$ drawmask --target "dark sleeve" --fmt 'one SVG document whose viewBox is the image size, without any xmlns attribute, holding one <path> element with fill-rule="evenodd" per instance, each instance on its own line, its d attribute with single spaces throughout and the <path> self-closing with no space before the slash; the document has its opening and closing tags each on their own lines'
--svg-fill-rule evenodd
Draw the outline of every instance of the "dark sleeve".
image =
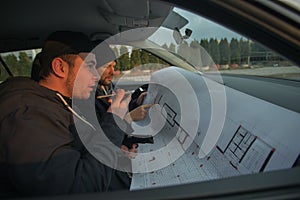
<svg viewBox="0 0 300 200">
<path fill-rule="evenodd" d="M 111 184 L 110 185 L 108 189 L 108 191 L 121 190 L 129 190 L 130 188 L 131 183 L 131 179 L 128 174 L 127 172 L 120 171 L 116 170 L 114 176 L 112 176 Z"/>
<path fill-rule="evenodd" d="M 101 100 L 97 99 L 95 101 L 95 109 L 98 121 L 101 122 L 103 120 L 104 116 L 107 112 L 107 110 L 109 107 L 110 106 Z"/>
<path fill-rule="evenodd" d="M 109 112 L 107 112 L 108 106 L 107 106 L 100 100 L 96 100 L 94 103 L 90 98 L 89 101 L 80 101 L 76 100 L 76 102 L 72 102 L 77 106 L 72 108 L 77 111 L 75 112 L 82 113 L 85 118 L 94 125 L 96 129 L 100 131 L 105 133 L 106 137 L 108 137 L 111 142 L 117 146 L 120 147 L 124 138 L 125 134 L 131 129 L 131 127 L 127 122 L 123 120 L 119 117 Z"/>
<path fill-rule="evenodd" d="M 7 164 L 6 170 L 9 181 L 20 194 L 25 195 L 48 195 L 72 193 L 83 192 L 91 192 L 106 191 L 110 182 L 113 171 L 114 170 L 99 162 L 85 148 L 81 146 L 79 141 L 76 141 L 70 133 L 70 127 L 66 121 L 66 118 L 61 117 L 59 111 L 45 108 L 45 110 L 26 107 L 18 110 L 1 122 L 2 141 L 5 145 L 5 156 Z"/>
<path fill-rule="evenodd" d="M 111 113 L 107 112 L 103 114 L 103 117 L 101 121 L 99 122 L 101 127 L 104 131 L 106 135 L 110 140 L 112 142 L 117 146 L 120 147 L 122 144 L 126 134 L 130 134 L 132 131 L 131 125 L 127 123 L 127 122 L 116 115 L 115 115 Z"/>
</svg>

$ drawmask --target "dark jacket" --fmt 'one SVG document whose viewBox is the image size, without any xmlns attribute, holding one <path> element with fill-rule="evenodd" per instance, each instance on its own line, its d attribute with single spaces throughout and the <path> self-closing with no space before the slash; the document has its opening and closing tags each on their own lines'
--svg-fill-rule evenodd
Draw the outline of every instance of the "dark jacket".
<svg viewBox="0 0 300 200">
<path fill-rule="evenodd" d="M 100 86 L 100 83 L 98 83 L 98 87 L 96 89 L 96 94 L 95 92 L 96 97 L 95 104 L 96 112 L 98 119 L 99 122 L 101 122 L 103 118 L 106 114 L 109 107 L 110 107 L 110 103 L 108 102 L 108 98 L 105 98 L 97 99 L 97 96 L 107 95 L 106 94 Z M 111 94 L 112 93 L 114 89 L 114 85 L 112 83 L 109 88 L 108 86 L 107 93 L 107 94 Z"/>
<path fill-rule="evenodd" d="M 107 95 L 106 94 L 98 84 L 95 95 L 95 109 L 98 121 L 99 121 L 100 124 L 104 119 L 107 114 L 107 111 L 110 106 L 110 103 L 108 102 L 108 98 L 97 99 L 97 96 Z M 112 179 L 112 181 L 109 187 L 109 190 L 113 190 L 128 189 L 130 188 L 131 180 L 131 178 L 129 177 L 127 172 L 124 172 L 116 170 L 115 172 L 115 176 Z M 108 90 L 107 89 L 107 94 L 111 94 L 114 89 L 114 85 L 112 83 Z M 127 132 L 130 132 L 131 131 L 129 127 L 127 127 Z M 118 126 L 117 124 L 114 126 Z"/>
<path fill-rule="evenodd" d="M 114 173 L 113 169 L 99 162 L 94 156 L 90 154 L 82 143 L 77 132 L 78 128 L 74 126 L 74 120 L 80 124 L 80 129 L 86 132 L 86 136 L 93 141 L 93 136 L 99 134 L 89 126 L 74 117 L 54 91 L 48 89 L 27 78 L 13 78 L 4 82 L 0 86 L 0 192 L 1 196 L 31 196 L 91 192 L 107 191 Z M 114 137 L 110 138 L 112 142 L 120 146 L 124 137 L 124 133 L 119 129 L 110 124 L 116 117 L 111 114 L 107 114 L 102 122 L 101 126 L 106 133 L 114 132 Z M 104 152 L 108 158 L 112 159 L 112 162 L 117 162 L 117 157 L 115 152 L 111 151 Z M 71 105 L 70 99 L 64 98 Z M 99 147 L 102 147 L 100 140 Z M 100 152 L 104 149 L 100 148 Z"/>
</svg>

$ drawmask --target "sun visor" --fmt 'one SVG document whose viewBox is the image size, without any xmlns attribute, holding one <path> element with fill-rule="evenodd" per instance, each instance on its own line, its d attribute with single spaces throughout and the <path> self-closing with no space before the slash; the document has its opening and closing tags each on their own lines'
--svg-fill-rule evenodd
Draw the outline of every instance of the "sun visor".
<svg viewBox="0 0 300 200">
<path fill-rule="evenodd" d="M 162 25 L 163 27 L 168 28 L 172 30 L 174 30 L 176 28 L 180 29 L 190 22 L 188 20 L 177 13 L 173 11 L 171 11 L 165 20 Z"/>
</svg>

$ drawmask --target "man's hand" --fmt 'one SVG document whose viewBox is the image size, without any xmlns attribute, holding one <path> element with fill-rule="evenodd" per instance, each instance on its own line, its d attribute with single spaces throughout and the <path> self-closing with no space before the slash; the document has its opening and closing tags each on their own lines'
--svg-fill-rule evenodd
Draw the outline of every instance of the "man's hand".
<svg viewBox="0 0 300 200">
<path fill-rule="evenodd" d="M 146 116 L 148 112 L 148 108 L 149 108 L 153 105 L 151 104 L 144 104 L 146 105 L 142 105 L 136 108 L 130 112 L 126 114 L 125 118 L 124 116 L 124 120 L 125 120 L 129 123 L 131 123 L 133 121 L 138 121 L 143 120 Z"/>
<path fill-rule="evenodd" d="M 142 105 L 143 102 L 147 94 L 147 92 L 144 92 L 140 94 L 136 102 L 136 103 L 138 106 Z"/>
<path fill-rule="evenodd" d="M 133 144 L 131 149 L 130 150 L 127 146 L 123 145 L 122 144 L 121 149 L 125 154 L 128 158 L 133 159 L 137 156 L 138 152 L 138 149 L 136 144 Z"/>
<path fill-rule="evenodd" d="M 131 98 L 130 95 L 126 96 L 125 95 L 125 91 L 122 89 L 118 89 L 115 97 L 112 101 L 111 105 L 108 109 L 107 112 L 110 112 L 114 114 L 119 116 L 119 117 L 123 119 L 128 111 L 128 105 Z"/>
</svg>

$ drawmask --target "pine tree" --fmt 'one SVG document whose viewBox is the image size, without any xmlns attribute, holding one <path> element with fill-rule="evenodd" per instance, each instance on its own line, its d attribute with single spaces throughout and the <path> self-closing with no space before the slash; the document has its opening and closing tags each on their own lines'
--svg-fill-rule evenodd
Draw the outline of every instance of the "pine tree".
<svg viewBox="0 0 300 200">
<path fill-rule="evenodd" d="M 132 52 L 130 58 L 131 67 L 137 67 L 141 65 L 140 51 L 139 49 L 136 49 L 132 50 Z"/>
<path fill-rule="evenodd" d="M 202 66 L 209 66 L 213 64 L 212 58 L 211 57 L 209 53 L 209 43 L 207 39 L 203 39 L 200 41 L 200 45 L 202 48 L 200 50 L 201 58 L 202 62 Z"/>
<path fill-rule="evenodd" d="M 240 43 L 241 53 L 241 61 L 242 63 L 251 64 L 249 63 L 250 61 L 250 53 L 251 49 L 250 47 L 250 43 L 249 39 L 246 41 L 241 38 L 239 42 Z"/>
<path fill-rule="evenodd" d="M 26 52 L 20 52 L 19 55 L 19 66 L 18 66 L 20 70 L 20 74 L 19 75 L 25 76 L 29 76 L 31 72 L 32 65 L 32 61 L 31 60 L 28 56 Z"/>
<path fill-rule="evenodd" d="M 217 39 L 215 39 L 211 38 L 209 42 L 209 44 L 210 54 L 215 64 L 219 64 L 220 62 L 220 54 L 219 47 Z"/>
<path fill-rule="evenodd" d="M 227 40 L 227 38 L 223 39 L 222 38 L 219 45 L 220 53 L 220 64 L 223 65 L 230 64 L 230 48 L 229 44 Z"/>
<path fill-rule="evenodd" d="M 118 61 L 120 64 L 120 70 L 123 71 L 129 70 L 131 69 L 130 65 L 130 61 L 128 49 L 126 46 L 121 46 L 120 51 L 120 56 L 118 60 Z"/>
<path fill-rule="evenodd" d="M 207 39 L 201 39 L 200 44 L 208 53 L 209 51 L 209 43 Z"/>
<path fill-rule="evenodd" d="M 20 74 L 20 70 L 19 65 L 17 58 L 14 54 L 10 54 L 4 57 L 3 58 L 5 62 L 9 68 L 11 70 L 12 74 L 16 75 Z"/>
<path fill-rule="evenodd" d="M 240 53 L 241 51 L 239 43 L 237 39 L 236 38 L 232 38 L 231 42 L 230 43 L 231 60 L 231 63 L 234 64 L 240 64 L 241 62 L 241 58 Z"/>
<path fill-rule="evenodd" d="M 148 63 L 149 65 L 149 56 L 147 51 L 143 50 L 141 50 L 140 55 L 141 59 L 141 63 L 143 66 L 144 69 L 146 67 L 147 68 Z"/>
<path fill-rule="evenodd" d="M 116 47 L 113 48 L 114 55 L 115 53 L 117 63 L 116 64 L 115 68 L 116 72 L 118 70 L 120 70 L 120 65 L 119 56 L 120 58 L 119 49 Z"/>
</svg>

